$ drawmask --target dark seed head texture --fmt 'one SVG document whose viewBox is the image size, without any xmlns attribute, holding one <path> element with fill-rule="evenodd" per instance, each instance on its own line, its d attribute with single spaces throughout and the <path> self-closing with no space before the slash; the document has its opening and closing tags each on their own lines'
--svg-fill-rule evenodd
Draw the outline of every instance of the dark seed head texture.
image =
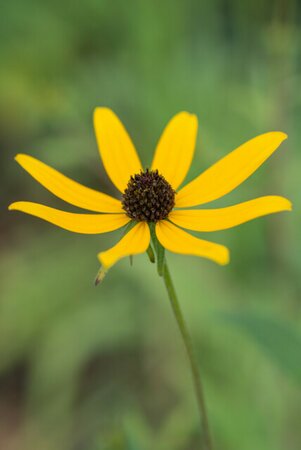
<svg viewBox="0 0 301 450">
<path fill-rule="evenodd" d="M 147 170 L 131 177 L 122 197 L 122 206 L 128 216 L 135 221 L 139 221 L 156 222 L 160 220 L 166 219 L 168 215 L 175 205 L 175 192 L 163 176 L 159 174 L 157 170 L 153 171 L 148 169 Z"/>
</svg>

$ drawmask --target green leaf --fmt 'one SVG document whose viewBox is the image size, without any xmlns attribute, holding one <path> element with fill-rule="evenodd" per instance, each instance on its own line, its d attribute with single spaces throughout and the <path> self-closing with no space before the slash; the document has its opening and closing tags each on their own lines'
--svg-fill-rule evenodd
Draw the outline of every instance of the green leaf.
<svg viewBox="0 0 301 450">
<path fill-rule="evenodd" d="M 295 380 L 301 383 L 301 333 L 288 322 L 275 317 L 271 317 L 252 312 L 225 312 L 218 315 L 222 320 L 239 328 L 256 342 L 260 348 L 271 360 L 277 364 L 280 369 Z"/>
</svg>

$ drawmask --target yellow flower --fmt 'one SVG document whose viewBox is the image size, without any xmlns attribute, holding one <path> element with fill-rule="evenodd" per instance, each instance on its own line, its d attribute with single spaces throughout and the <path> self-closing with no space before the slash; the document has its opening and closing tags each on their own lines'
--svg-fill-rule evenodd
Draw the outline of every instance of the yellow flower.
<svg viewBox="0 0 301 450">
<path fill-rule="evenodd" d="M 212 209 L 186 209 L 198 205 L 202 205 L 220 198 L 234 189 L 256 171 L 288 136 L 281 132 L 271 132 L 260 135 L 240 146 L 183 187 L 179 188 L 186 176 L 193 158 L 197 132 L 197 119 L 195 115 L 182 111 L 171 119 L 158 142 L 151 168 L 144 171 L 136 151 L 130 138 L 117 116 L 109 108 L 96 108 L 94 115 L 94 124 L 100 155 L 107 173 L 113 183 L 121 193 L 121 198 L 117 199 L 84 186 L 66 177 L 49 166 L 30 156 L 22 154 L 16 156 L 17 162 L 34 178 L 48 190 L 65 202 L 98 214 L 82 214 L 66 212 L 31 202 L 16 202 L 9 205 L 9 210 L 18 210 L 38 217 L 67 230 L 78 233 L 93 234 L 103 233 L 115 230 L 124 226 L 130 222 L 134 225 L 115 246 L 97 255 L 105 272 L 122 257 L 146 252 L 150 243 L 150 223 L 155 223 L 156 236 L 162 246 L 171 252 L 194 255 L 210 259 L 222 265 L 229 263 L 229 251 L 225 246 L 199 239 L 187 233 L 182 228 L 202 232 L 222 230 L 236 226 L 261 216 L 291 209 L 291 201 L 279 196 L 266 196 L 224 208 Z"/>
</svg>

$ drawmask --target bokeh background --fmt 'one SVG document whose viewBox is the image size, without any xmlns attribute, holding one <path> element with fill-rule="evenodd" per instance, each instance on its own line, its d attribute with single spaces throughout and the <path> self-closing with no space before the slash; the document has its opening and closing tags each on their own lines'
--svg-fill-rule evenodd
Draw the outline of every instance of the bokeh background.
<svg viewBox="0 0 301 450">
<path fill-rule="evenodd" d="M 290 138 L 254 176 L 214 206 L 231 204 L 265 194 L 283 194 L 294 202 L 294 212 L 273 216 L 205 237 L 230 247 L 233 262 L 225 268 L 204 260 L 167 254 L 183 310 L 191 331 L 202 370 L 211 425 L 217 449 L 227 450 L 299 450 L 301 446 L 301 336 L 300 159 L 301 115 L 300 30 L 301 2 L 296 0 L 253 1 L 229 0 L 101 1 L 18 0 L 0 3 L 0 50 L 1 238 L 0 370 L 0 449 L 10 450 L 194 450 L 200 447 L 199 421 L 187 360 L 163 285 L 145 254 L 135 258 L 131 268 L 127 259 L 117 264 L 98 289 L 92 284 L 98 268 L 96 253 L 118 241 L 118 231 L 101 237 L 71 234 L 24 214 L 7 212 L 7 205 L 14 200 L 31 200 L 69 210 L 73 209 L 51 195 L 19 168 L 12 158 L 19 152 L 29 153 L 84 184 L 115 194 L 101 165 L 92 128 L 93 107 L 105 104 L 116 111 L 128 128 L 145 164 L 149 164 L 157 140 L 168 118 L 182 109 L 197 113 L 200 125 L 196 153 L 189 179 L 245 141 L 263 132 L 282 129 Z"/>
</svg>

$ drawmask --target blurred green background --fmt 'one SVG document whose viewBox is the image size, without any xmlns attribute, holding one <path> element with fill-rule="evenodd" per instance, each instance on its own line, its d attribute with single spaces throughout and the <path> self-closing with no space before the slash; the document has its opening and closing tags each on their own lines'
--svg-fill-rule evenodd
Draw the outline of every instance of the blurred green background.
<svg viewBox="0 0 301 450">
<path fill-rule="evenodd" d="M 10 450 L 193 450 L 200 448 L 199 419 L 186 357 L 162 282 L 144 254 L 136 258 L 131 268 L 127 259 L 117 264 L 98 289 L 92 284 L 98 268 L 96 253 L 118 241 L 119 232 L 103 236 L 74 235 L 31 217 L 6 211 L 7 205 L 14 200 L 30 200 L 71 210 L 30 178 L 12 159 L 17 152 L 29 153 L 84 184 L 115 194 L 99 160 L 92 124 L 93 107 L 106 104 L 119 115 L 130 132 L 145 164 L 149 164 L 157 140 L 168 119 L 181 109 L 197 113 L 200 126 L 195 159 L 189 175 L 190 179 L 235 147 L 262 132 L 280 130 L 289 133 L 289 140 L 250 180 L 215 205 L 228 205 L 266 194 L 283 194 L 294 202 L 294 212 L 261 219 L 224 232 L 202 236 L 230 247 L 232 263 L 224 268 L 204 260 L 168 254 L 169 263 L 202 368 L 211 425 L 217 450 L 299 450 L 301 446 L 301 327 L 300 168 L 301 107 L 300 36 L 301 2 L 292 0 L 259 1 L 224 0 L 108 1 L 17 0 L 0 4 L 0 113 L 1 179 L 2 183 L 0 345 L 0 449 Z"/>
</svg>

